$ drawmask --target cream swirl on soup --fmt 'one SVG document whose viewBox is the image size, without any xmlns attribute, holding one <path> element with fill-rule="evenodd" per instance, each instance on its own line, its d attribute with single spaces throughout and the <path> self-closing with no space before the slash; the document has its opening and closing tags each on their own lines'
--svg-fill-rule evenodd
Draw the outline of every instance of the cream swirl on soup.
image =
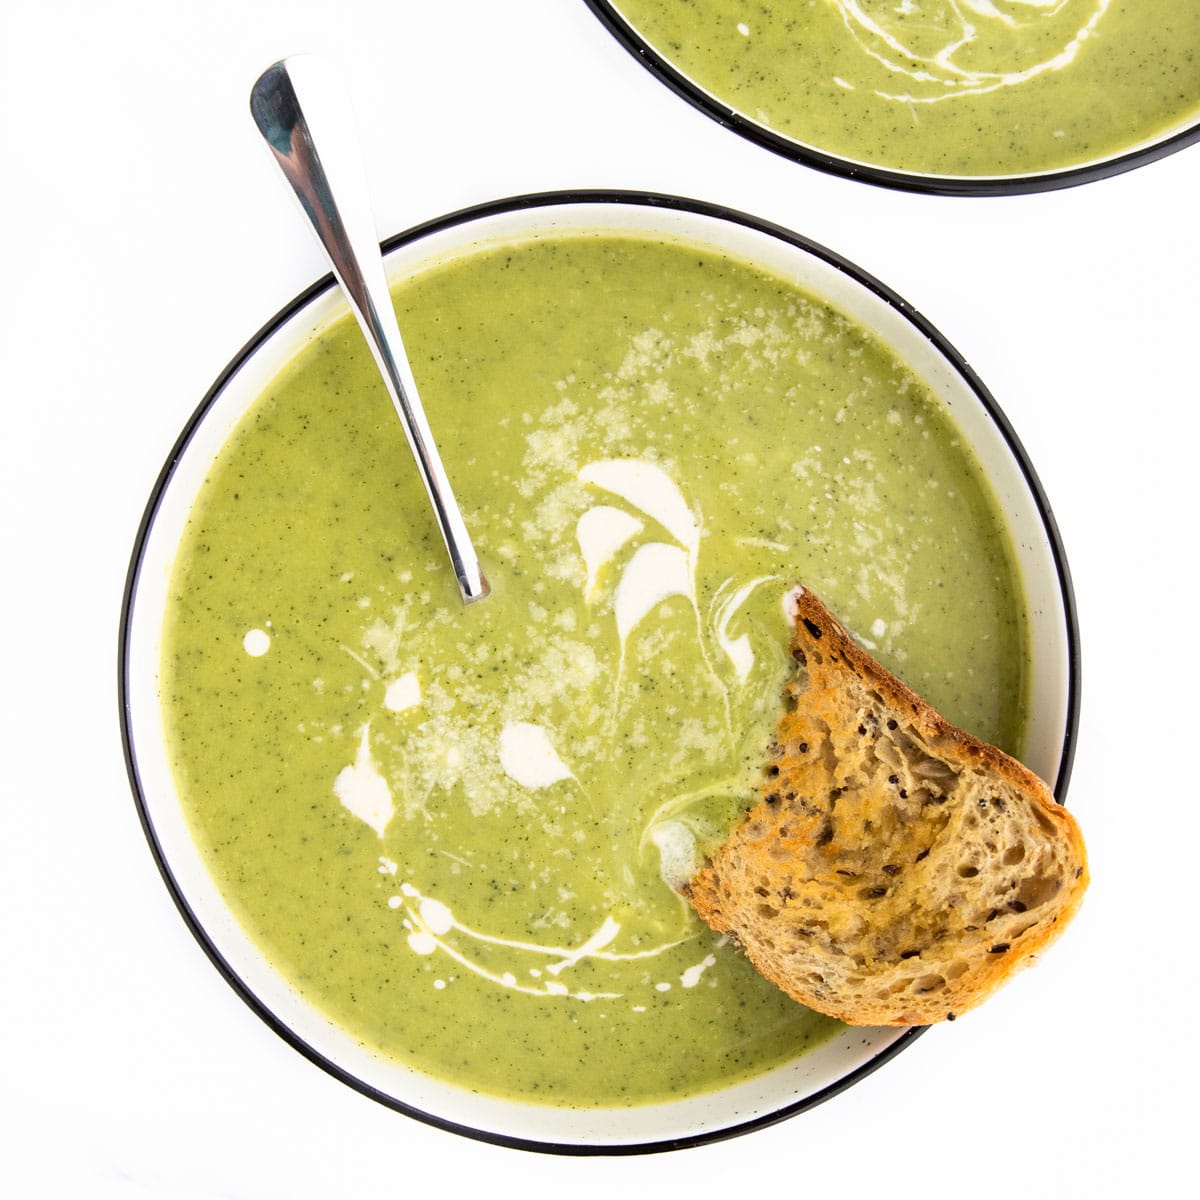
<svg viewBox="0 0 1200 1200">
<path fill-rule="evenodd" d="M 825 0 L 837 8 L 850 34 L 868 57 L 895 76 L 895 90 L 875 88 L 880 97 L 900 101 L 935 103 L 1027 82 L 1038 75 L 1069 66 L 1108 9 L 1110 0 Z M 852 78 L 839 80 L 846 87 L 856 86 Z"/>
</svg>

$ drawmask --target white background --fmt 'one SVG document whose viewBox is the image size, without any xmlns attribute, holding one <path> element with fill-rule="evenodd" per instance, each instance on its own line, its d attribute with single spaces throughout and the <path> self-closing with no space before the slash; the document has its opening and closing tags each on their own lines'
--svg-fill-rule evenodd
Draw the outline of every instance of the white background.
<svg viewBox="0 0 1200 1200">
<path fill-rule="evenodd" d="M 0 1193 L 15 1196 L 273 1197 L 460 1194 L 467 1186 L 489 1196 L 709 1195 L 739 1189 L 820 1197 L 1178 1195 L 1195 1117 L 1196 813 L 1195 427 L 1200 146 L 1120 178 L 1050 195 L 983 200 L 907 196 L 825 176 L 747 144 L 690 108 L 639 67 L 578 0 L 103 1 L 5 2 L 0 18 L 2 447 L 4 780 L 0 852 Z M 269 1033 L 216 974 L 175 913 L 138 826 L 120 754 L 115 694 L 119 599 L 135 530 L 154 479 L 177 433 L 222 366 L 267 318 L 326 269 L 247 116 L 249 84 L 276 57 L 316 48 L 335 54 L 351 79 L 382 234 L 497 195 L 571 186 L 622 186 L 679 193 L 747 209 L 836 248 L 906 296 L 963 351 L 1007 411 L 1040 473 L 1062 529 L 1076 582 L 1084 645 L 1083 725 L 1070 801 L 1088 836 L 1095 882 L 1078 921 L 1048 957 L 973 1015 L 930 1032 L 891 1064 L 833 1102 L 767 1131 L 702 1149 L 633 1159 L 563 1160 L 477 1144 L 418 1125 L 336 1083 Z"/>
</svg>

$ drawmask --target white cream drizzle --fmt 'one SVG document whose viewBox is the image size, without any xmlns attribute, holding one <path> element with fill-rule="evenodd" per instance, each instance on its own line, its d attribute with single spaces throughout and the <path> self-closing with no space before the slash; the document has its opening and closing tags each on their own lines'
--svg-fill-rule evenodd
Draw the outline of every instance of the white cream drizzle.
<svg viewBox="0 0 1200 1200">
<path fill-rule="evenodd" d="M 507 722 L 502 729 L 499 738 L 499 754 L 501 767 L 508 776 L 520 785 L 532 789 L 542 789 L 575 777 L 557 753 L 544 726 L 526 722 Z"/>
<path fill-rule="evenodd" d="M 695 871 L 698 864 L 696 838 L 690 829 L 680 821 L 665 821 L 650 825 L 649 837 L 659 851 L 660 859 L 660 874 L 666 884 L 673 889 L 688 880 Z"/>
<path fill-rule="evenodd" d="M 662 468 L 651 462 L 635 459 L 599 460 L 588 464 L 579 473 L 580 481 L 617 495 L 658 522 L 694 556 L 698 552 L 700 537 L 699 525 L 676 484 Z"/>
<path fill-rule="evenodd" d="M 671 596 L 682 596 L 695 606 L 695 590 L 689 556 L 679 547 L 659 542 L 651 542 L 638 547 L 622 574 L 616 590 L 614 608 L 618 634 L 624 651 L 629 635 L 652 610 Z"/>
<path fill-rule="evenodd" d="M 271 641 L 269 634 L 264 629 L 254 628 L 247 631 L 243 639 L 243 648 L 247 654 L 253 657 L 260 657 L 266 654 L 270 647 Z"/>
<path fill-rule="evenodd" d="M 556 975 L 581 960 L 597 953 L 612 943 L 620 931 L 620 925 L 609 915 L 605 919 L 600 928 L 579 947 L 558 961 L 549 965 L 547 969 L 551 975 Z"/>
<path fill-rule="evenodd" d="M 585 598 L 590 599 L 596 588 L 600 572 L 624 546 L 643 529 L 643 522 L 622 510 L 606 505 L 597 505 L 584 512 L 576 524 L 576 536 L 585 564 L 587 575 Z"/>
<path fill-rule="evenodd" d="M 695 615 L 700 656 L 721 689 L 727 731 L 731 728 L 728 691 L 709 659 L 702 634 L 701 619 L 697 597 L 696 574 L 702 527 L 677 484 L 660 465 L 640 459 L 607 459 L 586 464 L 577 474 L 580 482 L 620 497 L 660 524 L 679 544 L 654 541 L 639 545 L 623 569 L 614 595 L 614 611 L 620 647 L 614 697 L 613 720 L 619 705 L 629 635 L 659 604 L 677 595 L 687 600 Z"/>
<path fill-rule="evenodd" d="M 361 732 L 355 763 L 342 769 L 334 781 L 333 789 L 340 803 L 353 815 L 373 828 L 381 838 L 393 814 L 394 808 L 388 783 L 378 770 L 371 755 L 369 740 L 369 725 L 363 725 Z"/>
<path fill-rule="evenodd" d="M 610 914 L 582 944 L 574 948 L 546 945 L 502 938 L 476 930 L 458 921 L 449 907 L 434 898 L 424 895 L 412 884 L 405 882 L 400 885 L 400 895 L 388 898 L 388 907 L 401 912 L 408 933 L 407 944 L 412 951 L 423 956 L 441 952 L 468 971 L 490 982 L 507 989 L 535 996 L 552 996 L 584 1001 L 621 998 L 621 993 L 595 992 L 572 988 L 556 978 L 545 979 L 543 973 L 556 976 L 586 960 L 630 961 L 655 957 L 681 943 L 673 941 L 632 953 L 617 953 L 607 949 L 619 934 L 621 926 Z M 531 953 L 549 961 L 540 968 L 525 968 L 524 974 L 541 982 L 539 986 L 522 985 L 512 964 L 493 970 L 464 953 L 450 939 L 450 934 L 481 946 L 500 947 L 514 953 Z"/>
<path fill-rule="evenodd" d="M 991 0 L 924 0 L 923 9 L 936 8 L 936 12 L 917 13 L 911 0 L 833 0 L 849 33 L 869 57 L 896 75 L 907 79 L 910 90 L 902 93 L 875 91 L 881 98 L 906 103 L 936 103 L 967 95 L 977 95 L 1025 82 L 1041 74 L 1069 66 L 1108 8 L 1112 0 L 1004 0 L 1003 10 Z M 984 70 L 967 65 L 965 59 L 990 25 L 1016 31 L 1047 17 L 1056 17 L 1069 6 L 1089 16 L 1076 26 L 1066 44 L 1042 60 L 1016 70 Z M 931 52 L 917 45 L 917 36 L 935 28 L 945 29 L 945 41 Z M 905 29 L 905 20 L 911 16 L 914 23 Z"/>
<path fill-rule="evenodd" d="M 718 591 L 718 599 L 715 631 L 718 642 L 733 666 L 739 682 L 744 682 L 753 668 L 755 657 L 749 636 L 743 633 L 735 638 L 729 636 L 729 625 L 736 613 L 759 586 L 778 577 L 763 576 L 754 579 L 738 588 L 729 597 L 721 598 L 722 594 L 734 580 L 727 580 Z"/>
<path fill-rule="evenodd" d="M 410 671 L 389 683 L 386 689 L 383 704 L 389 710 L 398 714 L 420 705 L 422 694 L 419 680 L 415 672 Z"/>
<path fill-rule="evenodd" d="M 716 956 L 709 954 L 699 963 L 686 969 L 681 976 L 680 983 L 683 988 L 688 989 L 697 986 L 706 970 L 716 964 Z"/>
<path fill-rule="evenodd" d="M 702 534 L 702 523 L 666 470 L 654 463 L 636 459 L 608 459 L 590 463 L 577 473 L 580 484 L 605 492 L 637 510 L 636 516 L 611 503 L 592 504 L 576 521 L 575 533 L 585 569 L 584 598 L 590 605 L 606 569 L 653 521 L 661 531 L 658 538 L 640 543 L 626 557 L 611 590 L 613 618 L 621 648 L 614 696 L 619 696 L 627 644 L 636 629 L 667 599 L 683 597 L 694 612 L 700 655 L 722 692 L 729 724 L 729 689 L 709 659 L 697 594 L 697 566 Z M 552 996 L 584 1001 L 619 998 L 617 993 L 597 993 L 569 984 L 570 970 L 591 959 L 615 962 L 655 958 L 680 943 L 677 939 L 626 954 L 613 950 L 622 928 L 612 913 L 575 946 L 559 946 L 501 938 L 463 924 L 448 906 L 404 881 L 385 901 L 403 922 L 410 951 L 423 956 L 442 954 L 468 972 L 501 987 L 535 996 Z M 497 735 L 481 729 L 483 754 L 491 736 L 502 773 L 522 788 L 537 792 L 578 778 L 556 749 L 550 728 L 529 720 L 505 720 Z M 333 788 L 344 808 L 383 836 L 394 810 L 390 787 L 372 759 L 369 725 L 361 727 L 356 762 L 340 771 Z M 748 634 L 731 634 L 731 625 L 756 588 L 776 577 L 764 575 L 742 583 L 730 576 L 717 591 L 707 619 L 709 634 L 731 666 L 738 682 L 746 681 L 756 657 Z M 696 870 L 696 836 L 681 820 L 669 819 L 700 792 L 665 799 L 644 828 L 639 848 L 651 839 L 659 852 L 661 877 L 675 888 Z M 428 698 L 415 671 L 407 671 L 385 684 L 382 707 L 398 714 L 426 705 L 432 715 L 444 701 L 431 683 Z M 692 988 L 716 959 L 710 954 L 679 976 L 679 986 Z M 464 751 L 457 743 L 445 743 L 438 751 L 450 765 L 457 765 Z M 381 677 L 362 656 L 342 646 L 372 680 Z M 378 874 L 394 877 L 398 868 L 390 858 L 378 857 Z M 665 991 L 674 986 L 660 975 L 656 990 Z M 726 781 L 702 789 L 702 794 L 726 786 Z M 395 653 L 387 660 L 390 671 L 397 669 Z M 443 988 L 452 975 L 436 981 Z"/>
</svg>

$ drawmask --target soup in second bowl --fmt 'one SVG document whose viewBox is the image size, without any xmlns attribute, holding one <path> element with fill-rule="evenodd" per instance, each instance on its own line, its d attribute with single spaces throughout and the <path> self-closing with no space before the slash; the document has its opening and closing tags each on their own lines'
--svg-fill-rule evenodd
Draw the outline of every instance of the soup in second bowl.
<svg viewBox="0 0 1200 1200">
<path fill-rule="evenodd" d="M 1200 122 L 1200 7 L 1191 0 L 836 0 L 752 3 L 741 0 L 617 0 L 610 6 L 675 71 L 726 110 L 781 138 L 843 160 L 898 172 L 947 177 L 1029 176 L 1112 159 Z"/>
</svg>

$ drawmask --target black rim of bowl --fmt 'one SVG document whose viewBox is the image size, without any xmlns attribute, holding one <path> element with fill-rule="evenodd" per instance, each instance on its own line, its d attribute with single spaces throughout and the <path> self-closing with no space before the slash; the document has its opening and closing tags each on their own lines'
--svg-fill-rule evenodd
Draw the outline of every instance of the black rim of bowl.
<svg viewBox="0 0 1200 1200">
<path fill-rule="evenodd" d="M 1098 161 L 1035 174 L 998 176 L 943 176 L 900 171 L 840 157 L 791 138 L 757 122 L 725 104 L 691 80 L 664 57 L 619 13 L 610 0 L 583 0 L 618 42 L 663 84 L 721 126 L 781 156 L 834 175 L 897 190 L 940 195 L 991 196 L 1037 193 L 1073 187 L 1117 175 L 1161 159 L 1200 140 L 1200 121 L 1142 147 Z"/>
<path fill-rule="evenodd" d="M 138 815 L 161 876 L 186 925 L 220 974 L 255 1014 L 278 1036 L 330 1075 L 381 1104 L 431 1126 L 500 1146 L 561 1155 L 631 1155 L 682 1149 L 724 1140 L 775 1124 L 821 1104 L 866 1077 L 912 1043 L 924 1028 L 910 1029 L 852 1071 L 805 1098 L 745 1122 L 692 1135 L 640 1143 L 616 1144 L 573 1144 L 524 1138 L 463 1125 L 398 1100 L 351 1074 L 300 1037 L 256 996 L 215 946 L 182 890 L 155 830 L 143 788 L 132 731 L 130 668 L 131 617 L 146 545 L 167 488 L 186 446 L 231 379 L 284 323 L 336 285 L 329 274 L 302 292 L 263 326 L 221 372 L 184 427 L 158 476 L 137 531 L 123 594 L 118 641 L 118 701 L 124 757 Z M 1060 534 L 1038 477 L 1005 415 L 963 358 L 929 322 L 889 288 L 841 256 L 781 226 L 723 206 L 669 195 L 623 190 L 570 190 L 520 195 L 465 208 L 414 227 L 383 242 L 385 253 L 437 232 L 509 212 L 570 205 L 618 205 L 679 211 L 738 225 L 772 236 L 825 261 L 881 298 L 921 332 L 967 382 L 1003 436 L 1033 496 L 1056 567 L 1066 623 L 1068 663 L 1066 727 L 1054 790 L 1059 802 L 1064 800 L 1073 764 L 1079 719 L 1080 665 L 1078 624 L 1072 585 Z"/>
</svg>

